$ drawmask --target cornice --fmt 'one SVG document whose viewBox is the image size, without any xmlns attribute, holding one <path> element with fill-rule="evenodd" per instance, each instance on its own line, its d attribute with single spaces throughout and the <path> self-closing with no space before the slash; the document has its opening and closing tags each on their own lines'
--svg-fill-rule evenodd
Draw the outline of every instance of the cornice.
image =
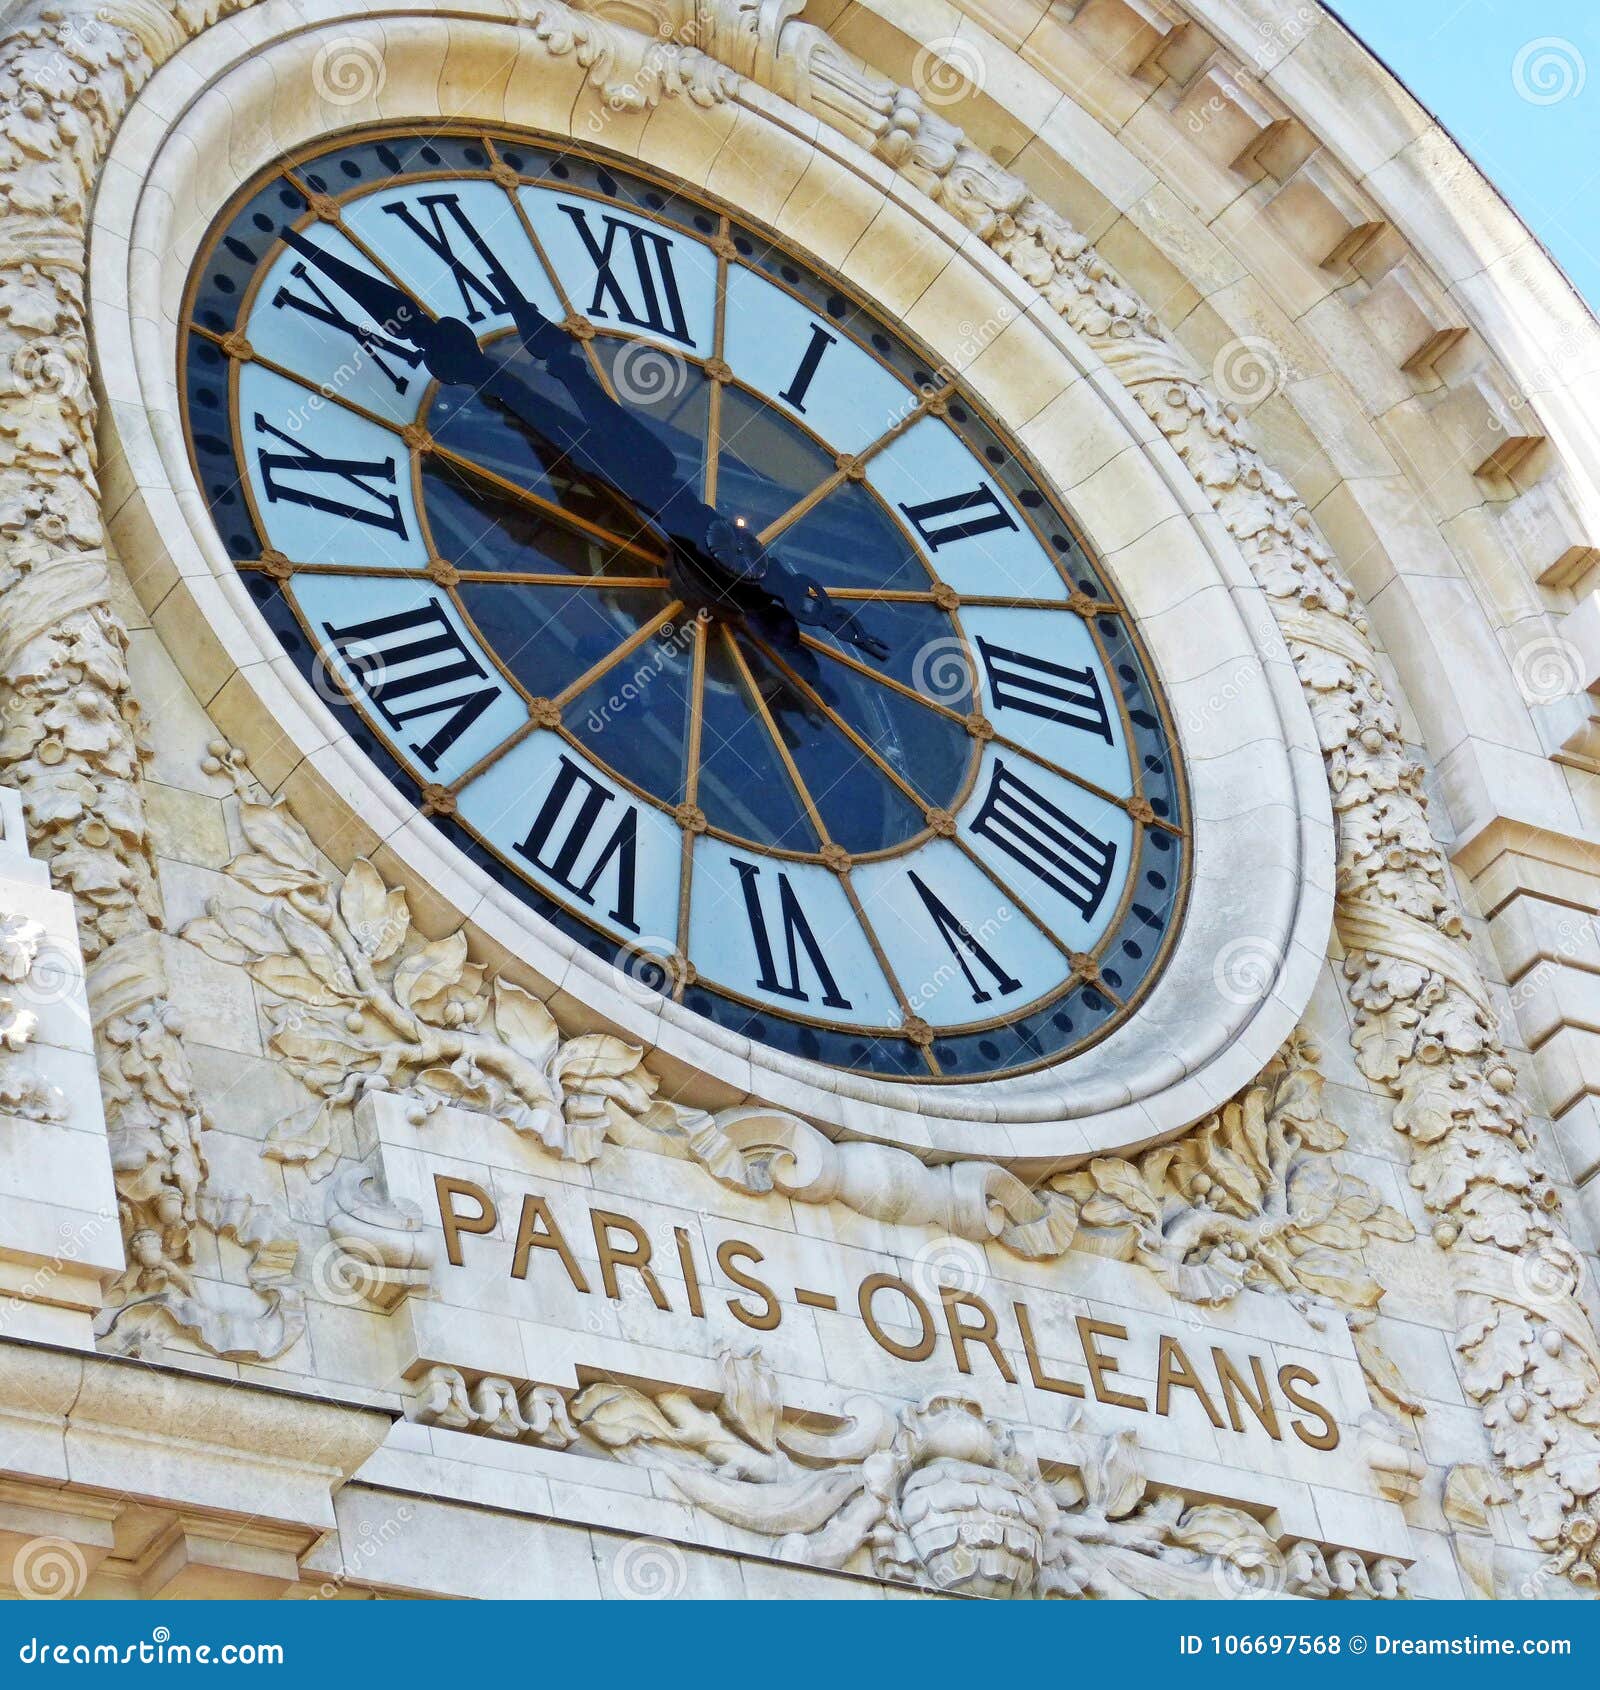
<svg viewBox="0 0 1600 1690">
<path fill-rule="evenodd" d="M 1342 915 L 1360 914 L 1360 945 L 1346 957 L 1358 1062 L 1369 1080 L 1395 1095 L 1395 1126 L 1413 1145 L 1412 1178 L 1435 1217 L 1435 1241 L 1459 1251 L 1457 1344 L 1464 1380 L 1516 1489 L 1532 1534 L 1572 1576 L 1593 1584 L 1600 1525 L 1590 1500 L 1600 1488 L 1600 1356 L 1580 1296 L 1580 1270 L 1540 1278 L 1540 1267 L 1576 1258 L 1540 1168 L 1513 1067 L 1496 1033 L 1421 792 L 1420 778 L 1375 665 L 1349 648 L 1368 628 L 1347 577 L 1305 505 L 1262 456 L 1235 407 L 1220 400 L 1090 241 L 915 93 L 865 66 L 787 6 L 660 8 L 663 36 L 687 29 L 712 53 L 867 149 L 1001 258 L 1106 361 L 1181 457 L 1276 606 L 1328 627 L 1317 638 L 1287 633 L 1321 736 L 1340 834 L 1338 893 Z M 10 169 L 6 333 L 42 355 L 58 346 L 75 377 L 38 414 L 34 396 L 0 398 L 0 431 L 12 445 L 0 488 L 12 575 L 6 592 L 57 569 L 75 584 L 69 612 L 42 620 L 4 678 L 28 704 L 0 749 L 8 778 L 24 786 L 36 840 L 77 892 L 87 939 L 106 951 L 161 925 L 138 789 L 137 708 L 127 676 L 94 503 L 93 422 L 81 281 L 86 207 L 110 133 L 154 64 L 220 16 L 220 8 L 125 3 L 32 11 L 0 48 L 0 129 Z M 105 1027 L 125 1193 L 139 1236 L 159 1239 L 160 1260 L 181 1275 L 206 1175 L 196 1110 L 161 979 L 153 974 L 139 1012 Z M 1416 952 L 1419 923 L 1447 958 L 1442 968 Z M 550 6 L 528 20 L 549 28 Z"/>
</svg>

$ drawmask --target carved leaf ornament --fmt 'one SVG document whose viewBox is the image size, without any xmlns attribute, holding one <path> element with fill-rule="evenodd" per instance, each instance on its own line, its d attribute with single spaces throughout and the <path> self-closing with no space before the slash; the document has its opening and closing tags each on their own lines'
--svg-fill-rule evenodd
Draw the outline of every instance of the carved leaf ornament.
<svg viewBox="0 0 1600 1690">
<path fill-rule="evenodd" d="M 1463 1369 L 1534 1536 L 1573 1577 L 1595 1583 L 1600 1545 L 1600 1355 L 1580 1298 L 1581 1274 L 1545 1177 L 1425 810 L 1420 778 L 1377 670 L 1366 620 L 1305 504 L 1259 454 L 1235 408 L 1221 402 L 1088 241 L 917 96 L 855 60 L 786 3 L 754 11 L 728 0 L 667 19 L 706 48 L 633 49 L 627 32 L 543 3 L 521 20 L 552 54 L 576 52 L 606 96 L 637 106 L 679 94 L 707 103 L 738 90 L 719 58 L 860 141 L 979 237 L 1083 336 L 1179 452 L 1273 599 L 1314 711 L 1339 824 L 1338 915 L 1362 1072 L 1396 1096 L 1395 1126 L 1413 1143 L 1412 1176 L 1455 1263 Z M 114 1159 L 138 1292 L 225 1353 L 268 1353 L 288 1332 L 264 1239 L 261 1314 L 242 1320 L 209 1307 L 187 1268 L 207 1215 L 201 1117 L 155 942 L 163 921 L 139 785 L 145 748 L 107 568 L 97 494 L 83 286 L 87 210 L 112 131 L 156 65 L 235 6 L 216 0 L 115 0 L 110 4 L 35 7 L 0 42 L 0 358 L 13 376 L 0 393 L 1 676 L 11 703 L 0 731 L 0 772 L 23 791 L 33 845 L 75 897 L 87 955 Z M 630 1048 L 551 1041 L 527 1003 L 485 987 L 459 947 L 364 948 L 374 915 L 364 874 L 344 911 L 265 811 L 251 818 L 254 890 L 288 903 L 245 941 L 218 923 L 209 945 L 233 944 L 291 989 L 275 1039 L 315 1076 L 322 1108 L 342 1108 L 353 1076 L 477 1104 L 552 1146 L 592 1155 L 613 1115 L 650 1112 L 652 1090 Z M 1277 1177 L 1241 1149 L 1243 1119 L 1215 1128 L 1207 1177 L 1227 1196 Z M 1173 1218 L 1144 1211 L 1120 1170 L 1107 1174 L 1130 1218 L 1113 1223 L 1159 1259 Z M 1309 1285 L 1337 1227 L 1325 1239 L 1279 1250 L 1261 1271 Z M 332 1121 L 312 1119 L 294 1141 L 310 1161 Z M 1201 1266 L 1226 1275 L 1214 1249 Z"/>
</svg>

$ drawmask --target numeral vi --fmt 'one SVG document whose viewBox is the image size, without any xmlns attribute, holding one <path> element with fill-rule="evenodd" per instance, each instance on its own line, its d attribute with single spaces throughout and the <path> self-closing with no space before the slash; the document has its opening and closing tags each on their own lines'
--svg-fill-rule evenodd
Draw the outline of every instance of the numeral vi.
<svg viewBox="0 0 1600 1690">
<path fill-rule="evenodd" d="M 739 875 L 758 966 L 757 986 L 763 991 L 799 1002 L 811 1002 L 811 995 L 802 973 L 807 964 L 821 993 L 821 1002 L 829 1008 L 848 1010 L 853 1006 L 842 992 L 786 872 L 776 872 L 778 945 L 775 949 L 759 882 L 759 866 L 733 858 L 732 865 Z"/>
</svg>

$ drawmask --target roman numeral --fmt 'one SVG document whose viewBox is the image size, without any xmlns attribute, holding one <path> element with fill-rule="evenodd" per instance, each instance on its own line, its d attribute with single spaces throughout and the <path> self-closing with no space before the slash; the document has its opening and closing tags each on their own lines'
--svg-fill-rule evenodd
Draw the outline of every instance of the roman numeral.
<svg viewBox="0 0 1600 1690">
<path fill-rule="evenodd" d="M 997 757 L 984 800 L 972 823 L 972 833 L 986 839 L 1077 907 L 1086 919 L 1092 919 L 1106 895 L 1117 856 L 1115 842 L 1104 842 L 1016 776 Z"/>
<path fill-rule="evenodd" d="M 609 917 L 635 935 L 640 931 L 635 914 L 637 878 L 637 809 L 626 802 L 611 831 L 592 856 L 591 849 L 600 837 L 603 814 L 616 796 L 567 755 L 562 754 L 557 775 L 525 839 L 515 849 L 586 906 L 595 907 L 595 891 L 603 876 L 615 869 L 615 892 Z"/>
<path fill-rule="evenodd" d="M 758 881 L 761 870 L 754 864 L 730 859 L 741 880 L 743 895 L 758 962 L 757 987 L 770 993 L 801 1002 L 812 1001 L 801 980 L 801 955 L 802 949 L 822 990 L 822 1003 L 833 1009 L 850 1010 L 851 1002 L 843 996 L 786 872 L 777 871 L 778 907 L 785 976 L 780 978 Z"/>
<path fill-rule="evenodd" d="M 968 955 L 988 972 L 1001 996 L 1009 995 L 1021 989 L 1021 982 L 1009 976 L 1001 965 L 921 878 L 915 871 L 908 871 L 911 882 L 966 981 L 974 1004 L 989 1002 L 994 993 L 980 984 L 967 959 Z"/>
<path fill-rule="evenodd" d="M 431 772 L 459 738 L 498 699 L 500 690 L 464 643 L 438 604 L 431 602 L 416 609 L 341 627 L 324 621 L 323 628 L 337 653 L 389 726 L 399 734 L 409 722 L 441 718 L 428 739 L 410 741 L 410 749 Z M 489 681 L 487 686 L 473 687 L 473 681 Z"/>
<path fill-rule="evenodd" d="M 982 483 L 971 491 L 915 505 L 900 504 L 899 508 L 916 529 L 925 544 L 936 553 L 944 545 L 998 530 L 1015 530 L 1018 526 L 988 484 Z"/>
<path fill-rule="evenodd" d="M 804 400 L 827 348 L 836 342 L 837 337 L 817 324 L 812 324 L 809 343 L 790 384 L 777 395 L 803 414 L 806 408 Z"/>
<path fill-rule="evenodd" d="M 285 286 L 280 286 L 272 301 L 274 308 L 292 308 L 352 338 L 389 380 L 398 394 L 405 394 L 409 385 L 409 378 L 392 369 L 387 359 L 398 359 L 414 371 L 424 356 L 420 349 L 406 346 L 345 316 L 333 303 L 303 260 L 291 266 L 289 275 L 303 284 L 316 296 L 314 300 L 301 298 Z"/>
<path fill-rule="evenodd" d="M 487 315 L 499 315 L 510 310 L 510 294 L 505 270 L 484 238 L 461 209 L 458 194 L 442 192 L 419 196 L 417 203 L 428 217 L 427 227 L 418 219 L 411 204 L 404 200 L 382 206 L 384 213 L 398 217 L 450 270 L 459 291 L 466 320 L 475 324 Z M 463 238 L 475 253 L 478 263 L 459 251 L 445 219 L 459 238 Z"/>
<path fill-rule="evenodd" d="M 1092 667 L 1074 668 L 991 643 L 979 635 L 976 640 L 988 677 L 995 707 L 1015 709 L 1088 732 L 1110 744 L 1114 742 L 1107 707 Z"/>
<path fill-rule="evenodd" d="M 268 501 L 294 503 L 391 532 L 404 541 L 407 532 L 398 494 L 382 492 L 370 483 L 386 482 L 393 487 L 396 477 L 395 459 L 365 460 L 326 457 L 267 423 L 259 412 L 254 415 L 256 433 L 272 436 L 291 449 L 285 453 L 258 448 L 258 465 Z M 332 478 L 362 498 L 363 504 L 354 504 L 319 491 L 282 482 L 277 477 L 287 473 Z"/>
<path fill-rule="evenodd" d="M 596 270 L 594 293 L 586 315 L 603 319 L 613 313 L 621 322 L 692 345 L 693 339 L 686 321 L 672 261 L 672 241 L 663 234 L 610 214 L 602 214 L 603 239 L 596 239 L 585 209 L 565 203 L 559 208 L 571 219 Z M 632 291 L 625 287 L 616 275 L 618 235 L 623 235 L 632 270 Z"/>
</svg>

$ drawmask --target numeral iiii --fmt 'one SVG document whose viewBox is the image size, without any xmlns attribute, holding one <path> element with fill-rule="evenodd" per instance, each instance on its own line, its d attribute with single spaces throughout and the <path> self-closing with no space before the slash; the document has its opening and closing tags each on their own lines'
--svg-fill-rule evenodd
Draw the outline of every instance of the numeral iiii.
<svg viewBox="0 0 1600 1690">
<path fill-rule="evenodd" d="M 1103 841 L 1015 775 L 997 758 L 985 797 L 971 829 L 1028 870 L 1078 908 L 1086 919 L 1092 919 L 1106 896 L 1117 854 L 1114 842 Z"/>
</svg>

